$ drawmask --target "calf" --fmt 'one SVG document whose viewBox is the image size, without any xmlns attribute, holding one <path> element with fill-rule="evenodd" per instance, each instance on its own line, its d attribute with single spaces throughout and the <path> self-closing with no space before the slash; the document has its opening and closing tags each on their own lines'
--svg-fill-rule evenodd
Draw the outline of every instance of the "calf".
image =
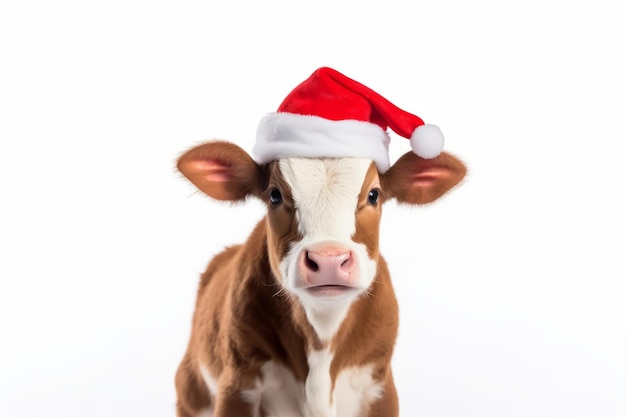
<svg viewBox="0 0 626 417">
<path fill-rule="evenodd" d="M 371 157 L 280 156 L 261 163 L 238 146 L 224 141 L 214 141 L 192 148 L 180 157 L 177 168 L 200 190 L 214 199 L 237 202 L 252 196 L 266 202 L 267 214 L 257 225 L 245 243 L 229 247 L 214 258 L 201 278 L 188 348 L 176 374 L 177 416 L 250 417 L 254 416 L 317 417 L 398 416 L 398 403 L 390 364 L 398 327 L 398 308 L 387 266 L 379 251 L 379 226 L 383 202 L 394 198 L 401 203 L 419 205 L 432 202 L 456 185 L 465 176 L 465 166 L 457 158 L 445 152 L 427 160 L 410 151 L 387 169 L 382 169 Z"/>
</svg>

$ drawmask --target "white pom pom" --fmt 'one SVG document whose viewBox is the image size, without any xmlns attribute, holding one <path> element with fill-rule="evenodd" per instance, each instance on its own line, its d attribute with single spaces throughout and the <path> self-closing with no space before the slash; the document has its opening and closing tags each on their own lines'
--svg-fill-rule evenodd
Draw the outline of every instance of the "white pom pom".
<svg viewBox="0 0 626 417">
<path fill-rule="evenodd" d="M 444 146 L 444 138 L 442 133 L 438 126 L 430 124 L 427 124 L 417 127 L 411 136 L 410 141 L 411 147 L 414 153 L 423 158 L 428 159 L 434 158 L 440 154 Z"/>
</svg>

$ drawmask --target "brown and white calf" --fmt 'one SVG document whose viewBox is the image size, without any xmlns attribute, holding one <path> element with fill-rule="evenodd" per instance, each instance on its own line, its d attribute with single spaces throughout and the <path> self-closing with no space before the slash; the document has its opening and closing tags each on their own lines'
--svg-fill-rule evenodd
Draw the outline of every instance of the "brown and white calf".
<svg viewBox="0 0 626 417">
<path fill-rule="evenodd" d="M 267 215 L 261 220 L 245 243 L 227 248 L 213 259 L 201 278 L 188 348 L 176 375 L 178 416 L 244 417 L 248 416 L 317 417 L 398 416 L 398 402 L 390 364 L 398 327 L 398 308 L 387 266 L 379 251 L 379 225 L 383 202 L 393 198 L 412 205 L 432 202 L 456 185 L 465 175 L 464 163 L 444 152 L 434 159 L 424 160 L 409 151 L 384 174 L 379 174 L 371 160 L 356 158 L 284 158 L 259 166 L 242 148 L 227 142 L 211 142 L 193 148 L 179 158 L 178 169 L 200 190 L 218 200 L 241 201 L 252 195 L 267 204 Z"/>
</svg>

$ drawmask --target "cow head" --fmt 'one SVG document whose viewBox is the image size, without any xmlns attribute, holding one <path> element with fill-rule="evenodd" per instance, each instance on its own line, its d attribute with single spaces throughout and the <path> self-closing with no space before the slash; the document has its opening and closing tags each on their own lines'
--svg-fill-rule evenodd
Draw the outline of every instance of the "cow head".
<svg viewBox="0 0 626 417">
<path fill-rule="evenodd" d="M 322 340 L 330 338 L 340 324 L 350 305 L 357 297 L 366 294 L 376 276 L 379 257 L 379 225 L 383 202 L 394 198 L 402 203 L 417 205 L 429 203 L 437 199 L 462 180 L 466 171 L 462 162 L 445 152 L 433 159 L 424 159 L 411 152 L 404 155 L 385 174 L 380 174 L 372 160 L 357 158 L 282 158 L 260 166 L 241 148 L 231 143 L 218 141 L 200 145 L 183 154 L 178 161 L 178 168 L 193 184 L 210 197 L 225 201 L 241 201 L 250 195 L 259 198 L 267 204 L 267 239 L 268 255 L 272 271 L 283 293 L 293 297 L 302 304 L 309 320 Z"/>
</svg>

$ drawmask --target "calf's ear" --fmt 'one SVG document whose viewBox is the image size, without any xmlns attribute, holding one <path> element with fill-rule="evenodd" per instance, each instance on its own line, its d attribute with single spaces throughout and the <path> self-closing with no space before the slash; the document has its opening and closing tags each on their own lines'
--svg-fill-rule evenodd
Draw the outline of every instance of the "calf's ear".
<svg viewBox="0 0 626 417">
<path fill-rule="evenodd" d="M 246 152 L 238 146 L 224 141 L 214 141 L 197 146 L 187 151 L 178 159 L 177 166 L 178 170 L 203 192 L 213 198 L 224 201 L 237 201 L 245 199 L 249 195 L 257 195 L 260 182 L 260 168 Z"/>
<path fill-rule="evenodd" d="M 409 151 L 399 159 L 386 173 L 381 175 L 381 182 L 384 190 L 400 202 L 417 205 L 430 203 L 436 200 L 460 182 L 464 177 L 467 170 L 464 164 L 457 158 L 449 153 L 443 152 L 434 159 L 424 159 Z"/>
</svg>

